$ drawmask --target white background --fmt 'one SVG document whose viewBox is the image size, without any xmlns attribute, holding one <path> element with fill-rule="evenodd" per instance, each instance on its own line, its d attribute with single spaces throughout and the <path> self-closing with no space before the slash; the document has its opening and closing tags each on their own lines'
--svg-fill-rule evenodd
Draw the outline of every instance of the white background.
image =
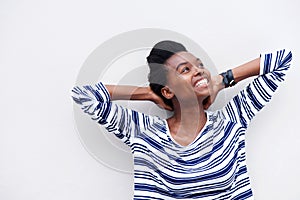
<svg viewBox="0 0 300 200">
<path fill-rule="evenodd" d="M 141 28 L 159 28 L 172 30 L 185 35 L 198 43 L 208 54 L 220 71 L 255 58 L 262 52 L 283 48 L 293 49 L 294 66 L 289 72 L 287 80 L 279 89 L 272 101 L 254 120 L 247 133 L 247 154 L 249 171 L 255 197 L 260 200 L 270 199 L 274 200 L 281 199 L 293 200 L 300 199 L 299 181 L 300 138 L 297 126 L 299 122 L 299 84 L 300 26 L 299 1 L 294 0 L 278 1 L 261 1 L 257 0 L 247 1 L 152 0 L 148 1 L 133 0 L 105 1 L 60 1 L 56 0 L 48 1 L 28 0 L 30 1 L 2 0 L 0 4 L 0 106 L 0 199 L 7 200 L 79 200 L 86 199 L 90 200 L 103 199 L 122 200 L 132 199 L 132 175 L 115 171 L 96 161 L 86 150 L 81 143 L 75 128 L 70 93 L 82 64 L 91 52 L 103 42 L 120 33 Z"/>
</svg>

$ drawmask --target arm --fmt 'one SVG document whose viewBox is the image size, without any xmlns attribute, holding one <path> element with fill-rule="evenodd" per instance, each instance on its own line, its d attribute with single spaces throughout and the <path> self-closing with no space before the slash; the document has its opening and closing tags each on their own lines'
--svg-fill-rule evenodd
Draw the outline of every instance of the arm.
<svg viewBox="0 0 300 200">
<path fill-rule="evenodd" d="M 130 109 L 125 108 L 111 101 L 114 100 L 150 100 L 158 104 L 162 107 L 167 107 L 164 103 L 162 99 L 153 93 L 150 87 L 121 86 L 111 85 L 105 85 L 101 82 L 94 85 L 77 86 L 72 89 L 72 97 L 75 103 L 77 103 L 83 111 L 99 124 L 103 126 L 110 132 L 114 134 L 126 144 L 130 146 L 132 143 L 135 136 L 140 133 L 140 129 L 145 128 L 143 126 L 146 115 Z"/>
<path fill-rule="evenodd" d="M 134 136 L 137 131 L 143 123 L 139 123 L 140 119 L 142 119 L 143 114 L 136 111 L 124 108 L 116 104 L 111 101 L 109 92 L 105 86 L 101 82 L 94 85 L 77 86 L 72 89 L 72 97 L 75 103 L 79 105 L 79 107 L 95 121 L 106 128 L 108 132 L 114 133 L 118 138 L 126 144 L 130 146 L 132 144 Z"/>
<path fill-rule="evenodd" d="M 226 118 L 230 119 L 230 120 L 241 124 L 242 126 L 247 127 L 253 118 L 271 99 L 279 85 L 284 81 L 287 70 L 291 67 L 292 53 L 286 50 L 275 51 L 275 52 L 266 54 L 262 54 L 259 60 L 255 60 L 250 62 L 246 66 L 242 66 L 235 68 L 234 72 L 232 72 L 236 74 L 238 81 L 248 76 L 243 75 L 247 73 L 243 72 L 244 69 L 249 75 L 257 73 L 259 68 L 259 75 L 247 86 L 235 96 L 230 101 L 224 108 L 223 110 Z M 247 66 L 251 66 L 252 62 L 254 70 L 248 69 Z M 257 63 L 259 63 L 260 68 L 257 67 Z"/>
<path fill-rule="evenodd" d="M 236 67 L 232 69 L 233 77 L 234 77 L 234 81 L 237 83 L 243 80 L 252 76 L 259 75 L 260 69 L 260 58 L 256 58 L 256 59 Z M 205 110 L 206 109 L 210 108 L 209 107 L 214 101 L 218 93 L 219 92 L 226 87 L 224 86 L 223 81 L 223 76 L 222 76 L 219 74 L 213 77 L 212 78 L 213 86 L 211 90 L 211 95 L 203 102 Z"/>
<path fill-rule="evenodd" d="M 153 92 L 149 86 L 147 87 L 125 86 L 127 85 L 105 85 L 110 95 L 112 101 L 113 100 L 146 100 L 151 101 L 155 103 L 160 107 L 164 109 L 171 110 L 172 110 L 172 108 L 164 103 L 164 101 L 157 95 Z"/>
<path fill-rule="evenodd" d="M 259 75 L 260 69 L 260 58 L 257 58 L 253 60 L 237 67 L 233 69 L 232 70 L 235 82 L 237 83 L 243 80 L 252 76 L 254 76 Z"/>
<path fill-rule="evenodd" d="M 151 100 L 151 95 L 150 91 L 151 91 L 149 87 L 138 87 L 134 86 L 116 85 L 105 85 L 110 95 L 112 101 L 113 100 Z"/>
</svg>

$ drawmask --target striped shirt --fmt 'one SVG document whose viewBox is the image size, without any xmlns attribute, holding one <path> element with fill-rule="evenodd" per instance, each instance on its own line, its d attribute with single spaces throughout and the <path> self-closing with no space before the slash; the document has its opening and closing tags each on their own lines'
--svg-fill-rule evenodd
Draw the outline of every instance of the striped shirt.
<svg viewBox="0 0 300 200">
<path fill-rule="evenodd" d="M 285 50 L 281 50 L 272 53 L 261 54 L 260 69 L 260 75 L 229 101 L 222 109 L 215 111 L 207 111 L 207 120 L 205 125 L 193 142 L 187 146 L 181 146 L 172 138 L 166 120 L 156 116 L 152 116 L 123 107 L 111 101 L 107 90 L 101 82 L 96 84 L 73 88 L 72 93 L 73 100 L 98 123 L 104 126 L 109 132 L 113 133 L 121 140 L 130 147 L 134 160 L 134 199 L 144 200 L 149 199 L 160 199 L 164 200 L 181 199 L 253 199 L 249 176 L 247 172 L 245 149 L 245 132 L 251 120 L 270 100 L 278 86 L 284 79 L 285 75 L 291 64 L 292 52 Z"/>
</svg>

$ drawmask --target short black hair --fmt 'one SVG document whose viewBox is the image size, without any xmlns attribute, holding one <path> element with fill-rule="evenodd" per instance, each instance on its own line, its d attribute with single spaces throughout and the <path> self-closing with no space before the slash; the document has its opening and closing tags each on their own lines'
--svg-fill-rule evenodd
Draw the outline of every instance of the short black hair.
<svg viewBox="0 0 300 200">
<path fill-rule="evenodd" d="M 166 85 L 167 81 L 167 69 L 164 64 L 165 64 L 166 60 L 170 58 L 173 55 L 178 52 L 184 51 L 188 50 L 180 43 L 174 41 L 168 40 L 163 40 L 165 41 L 161 41 L 154 45 L 154 46 L 150 52 L 149 56 L 147 58 L 147 62 L 149 66 L 150 70 L 148 77 L 148 80 L 150 84 L 150 87 L 154 93 L 161 97 L 163 99 L 164 103 L 172 107 L 173 109 L 173 104 L 171 100 L 164 97 L 161 92 L 161 89 Z"/>
</svg>

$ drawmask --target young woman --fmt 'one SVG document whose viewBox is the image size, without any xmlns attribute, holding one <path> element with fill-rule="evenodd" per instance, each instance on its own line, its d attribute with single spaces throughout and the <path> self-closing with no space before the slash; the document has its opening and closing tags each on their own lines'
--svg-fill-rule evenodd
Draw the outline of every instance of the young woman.
<svg viewBox="0 0 300 200">
<path fill-rule="evenodd" d="M 80 105 L 84 112 L 92 116 L 93 120 L 106 127 L 107 131 L 113 133 L 131 148 L 134 159 L 134 199 L 239 199 L 252 199 L 253 197 L 246 166 L 245 153 L 245 132 L 250 122 L 256 114 L 271 98 L 290 66 L 292 55 L 290 51 L 282 50 L 273 53 L 263 54 L 256 59 L 213 77 L 198 57 L 189 52 L 182 44 L 172 41 L 161 41 L 154 46 L 147 58 L 150 69 L 149 77 L 150 87 L 142 87 L 105 85 L 100 82 L 93 86 L 73 87 L 72 95 L 75 102 Z M 151 100 L 163 108 L 173 111 L 173 115 L 168 119 L 152 116 L 122 107 L 114 103 L 113 100 Z M 212 103 L 220 90 L 232 86 L 242 80 L 255 75 L 258 76 L 249 85 L 235 96 L 221 109 L 213 112 L 206 110 Z"/>
</svg>

